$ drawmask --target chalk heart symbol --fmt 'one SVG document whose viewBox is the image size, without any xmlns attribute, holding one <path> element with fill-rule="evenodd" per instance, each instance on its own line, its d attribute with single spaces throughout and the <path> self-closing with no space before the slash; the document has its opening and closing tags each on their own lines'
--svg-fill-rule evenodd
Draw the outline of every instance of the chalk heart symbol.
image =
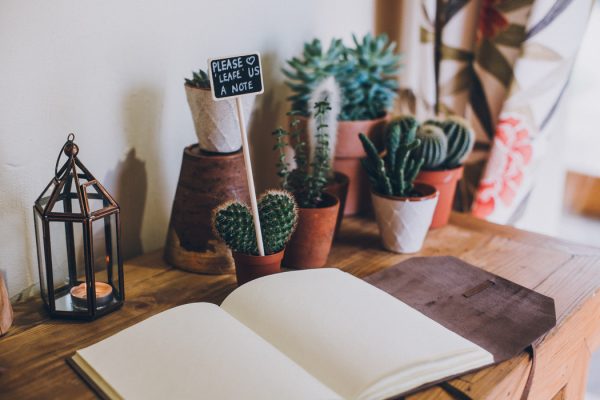
<svg viewBox="0 0 600 400">
<path fill-rule="evenodd" d="M 246 63 L 250 66 L 254 65 L 254 64 L 256 60 L 256 56 L 250 56 L 246 58 Z"/>
</svg>

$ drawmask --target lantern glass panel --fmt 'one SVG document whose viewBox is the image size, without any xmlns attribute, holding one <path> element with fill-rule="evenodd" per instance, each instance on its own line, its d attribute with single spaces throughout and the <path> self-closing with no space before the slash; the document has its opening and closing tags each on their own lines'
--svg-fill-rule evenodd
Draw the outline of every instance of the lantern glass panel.
<svg viewBox="0 0 600 400">
<path fill-rule="evenodd" d="M 38 211 L 34 207 L 34 218 L 37 249 L 38 266 L 39 270 L 40 288 L 42 297 L 45 303 L 48 303 L 48 293 L 47 282 L 46 265 L 44 251 L 43 229 L 43 225 L 42 218 Z"/>
<path fill-rule="evenodd" d="M 117 229 L 117 213 L 92 221 L 94 244 L 94 268 L 96 281 L 109 284 L 113 290 L 113 296 L 117 299 L 123 299 L 120 292 L 118 267 L 119 265 Z"/>
<path fill-rule="evenodd" d="M 83 224 L 79 222 L 62 222 L 53 221 L 49 222 L 50 230 L 51 256 L 52 263 L 53 286 L 55 301 L 55 307 L 57 311 L 86 311 L 88 307 L 82 306 L 75 307 L 70 293 L 70 289 L 86 281 L 85 268 L 85 257 Z"/>
<path fill-rule="evenodd" d="M 57 185 L 55 180 L 51 180 L 49 184 L 47 186 L 44 191 L 39 197 L 36 202 L 42 209 L 45 209 L 46 205 L 47 205 L 52 194 Z"/>
<path fill-rule="evenodd" d="M 88 205 L 88 209 L 90 213 L 98 211 L 104 208 L 109 205 L 108 201 L 106 199 L 102 194 L 97 184 L 92 183 L 84 186 L 83 187 L 85 191 Z"/>
<path fill-rule="evenodd" d="M 77 186 L 71 176 L 68 176 L 65 181 L 64 185 L 61 189 L 61 191 L 51 211 L 54 213 L 68 213 L 81 214 L 82 212 L 79 197 L 77 190 Z"/>
</svg>

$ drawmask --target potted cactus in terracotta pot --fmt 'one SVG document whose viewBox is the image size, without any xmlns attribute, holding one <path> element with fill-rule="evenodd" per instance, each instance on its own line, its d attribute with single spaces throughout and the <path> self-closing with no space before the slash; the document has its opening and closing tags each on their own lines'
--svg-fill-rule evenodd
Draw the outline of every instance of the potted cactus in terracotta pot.
<svg viewBox="0 0 600 400">
<path fill-rule="evenodd" d="M 291 134 L 280 128 L 272 132 L 276 139 L 275 149 L 279 151 L 278 174 L 281 178 L 283 188 L 293 193 L 299 207 L 299 215 L 298 226 L 289 243 L 283 262 L 284 266 L 294 268 L 318 268 L 324 266 L 331 248 L 337 221 L 339 206 L 338 198 L 326 192 L 325 188 L 330 168 L 330 160 L 327 126 L 325 122 L 327 114 L 330 110 L 329 103 L 325 100 L 316 103 L 314 109 L 314 117 L 317 123 L 313 156 L 309 159 L 307 143 L 301 139 L 297 120 L 292 123 Z M 293 146 L 296 167 L 292 170 L 286 160 L 285 150 L 289 146 Z"/>
<path fill-rule="evenodd" d="M 326 51 L 322 49 L 321 43 L 317 40 L 306 44 L 302 57 L 288 61 L 289 69 L 284 71 L 293 94 L 289 99 L 292 103 L 292 112 L 306 116 L 310 115 L 309 99 L 311 93 L 319 82 L 329 76 L 333 76 L 341 89 L 342 106 L 338 116 L 337 139 L 335 149 L 334 169 L 347 175 L 350 180 L 344 214 L 351 215 L 367 210 L 369 206 L 368 181 L 360 166 L 360 159 L 365 155 L 357 135 L 361 131 L 379 145 L 387 117 L 387 113 L 396 94 L 399 65 L 399 56 L 394 53 L 395 43 L 390 43 L 386 35 L 373 36 L 368 34 L 360 41 L 354 36 L 354 47 L 347 47 L 338 39 L 334 39 Z"/>
<path fill-rule="evenodd" d="M 368 156 L 361 161 L 371 183 L 371 194 L 376 218 L 382 240 L 383 246 L 390 251 L 401 253 L 414 253 L 420 250 L 429 227 L 438 198 L 438 192 L 433 186 L 421 183 L 413 183 L 423 163 L 423 159 L 418 158 L 411 154 L 420 146 L 421 140 L 416 137 L 417 124 L 415 120 L 403 131 L 400 124 L 394 124 L 387 134 L 385 140 L 385 155 L 381 157 L 376 147 L 368 137 L 361 133 L 359 137 Z"/>
<path fill-rule="evenodd" d="M 258 250 L 253 219 L 250 209 L 247 204 L 237 201 L 224 202 L 213 210 L 212 226 L 217 236 L 221 238 L 232 251 L 235 264 L 237 281 L 239 285 L 259 277 L 279 272 L 285 247 L 296 227 L 298 216 L 297 206 L 292 195 L 286 191 L 276 190 L 269 190 L 258 199 L 258 208 L 265 255 L 260 257 Z"/>
<path fill-rule="evenodd" d="M 423 158 L 424 162 L 421 172 L 416 176 L 416 181 L 434 186 L 439 192 L 439 198 L 430 228 L 436 228 L 446 225 L 449 219 L 457 185 L 463 174 L 462 162 L 466 159 L 472 150 L 474 143 L 474 132 L 463 118 L 456 117 L 450 117 L 444 120 L 427 120 L 417 129 L 417 136 L 423 144 L 414 152 L 416 157 Z M 403 121 L 402 117 L 396 121 Z"/>
</svg>

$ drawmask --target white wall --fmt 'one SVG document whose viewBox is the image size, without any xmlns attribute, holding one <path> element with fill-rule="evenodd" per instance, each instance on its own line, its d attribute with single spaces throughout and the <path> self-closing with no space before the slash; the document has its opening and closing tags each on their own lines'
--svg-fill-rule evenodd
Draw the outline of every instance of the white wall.
<svg viewBox="0 0 600 400">
<path fill-rule="evenodd" d="M 262 53 L 266 92 L 258 99 L 250 134 L 255 153 L 266 155 L 255 159 L 258 188 L 274 183 L 271 133 L 286 110 L 284 87 L 279 69 L 285 59 L 299 52 L 304 41 L 317 37 L 327 40 L 335 35 L 349 40 L 351 31 L 362 35 L 373 28 L 372 0 L 336 1 L 229 0 L 209 1 L 108 0 L 102 1 L 61 0 L 47 1 L 0 0 L 0 272 L 5 274 L 10 295 L 14 296 L 37 283 L 37 265 L 31 206 L 51 178 L 56 157 L 69 132 L 75 132 L 82 161 L 121 203 L 126 257 L 155 249 L 163 245 L 184 146 L 194 143 L 195 136 L 183 89 L 183 78 L 199 67 L 205 68 L 207 57 L 257 50 Z"/>
</svg>

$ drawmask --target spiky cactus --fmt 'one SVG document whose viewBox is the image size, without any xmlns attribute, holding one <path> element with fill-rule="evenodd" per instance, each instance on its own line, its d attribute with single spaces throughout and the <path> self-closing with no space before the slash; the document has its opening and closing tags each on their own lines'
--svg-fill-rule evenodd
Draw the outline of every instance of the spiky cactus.
<svg viewBox="0 0 600 400">
<path fill-rule="evenodd" d="M 411 124 L 407 124 L 407 130 L 402 130 L 400 124 L 394 124 L 386 136 L 386 155 L 381 158 L 374 144 L 362 132 L 359 136 L 367 156 L 361 160 L 363 167 L 368 175 L 374 191 L 380 194 L 401 197 L 410 197 L 413 193 L 413 183 L 423 164 L 423 160 L 410 155 L 420 146 L 421 142 L 416 136 L 417 124 L 415 120 Z"/>
<path fill-rule="evenodd" d="M 466 158 L 473 148 L 475 140 L 475 135 L 473 130 L 469 127 L 468 123 L 464 119 L 457 117 L 449 117 L 444 123 L 443 129 L 448 141 L 448 149 L 446 159 L 443 166 L 448 169 L 458 167 Z"/>
<path fill-rule="evenodd" d="M 311 95 L 316 87 L 326 78 L 332 76 L 337 76 L 341 67 L 341 58 L 345 50 L 345 47 L 340 39 L 332 39 L 328 48 L 324 50 L 320 40 L 315 38 L 312 42 L 305 43 L 303 52 L 301 57 L 295 57 L 287 61 L 289 68 L 281 70 L 287 78 L 286 85 L 291 88 L 293 95 L 287 98 L 292 102 L 291 110 L 297 115 L 310 116 L 311 108 L 309 101 Z"/>
<path fill-rule="evenodd" d="M 328 126 L 325 122 L 328 113 L 331 109 L 327 100 L 316 102 L 314 108 L 314 117 L 316 121 L 316 132 L 314 136 L 315 143 L 312 160 L 308 161 L 307 144 L 301 139 L 298 127 L 298 120 L 293 120 L 291 134 L 280 127 L 273 132 L 277 142 L 273 148 L 279 152 L 279 160 L 277 164 L 278 174 L 281 178 L 283 188 L 293 193 L 300 207 L 307 208 L 316 208 L 321 204 L 325 187 L 327 183 L 330 169 L 330 155 Z M 285 147 L 291 146 L 290 142 L 294 143 L 294 158 L 297 167 L 291 171 L 285 159 Z M 291 140 L 286 140 L 287 136 Z"/>
<path fill-rule="evenodd" d="M 203 70 L 199 68 L 198 72 L 193 72 L 193 76 L 192 79 L 185 78 L 185 84 L 189 86 L 197 88 L 210 89 L 210 80 L 208 74 Z"/>
<path fill-rule="evenodd" d="M 383 34 L 374 37 L 370 34 L 366 34 L 360 42 L 354 34 L 353 36 L 354 48 L 346 48 L 341 63 L 342 67 L 338 71 L 337 79 L 342 90 L 343 100 L 343 105 L 339 120 L 370 120 L 382 117 L 391 106 L 397 90 L 397 78 L 400 67 L 400 56 L 394 53 L 395 43 L 389 41 L 387 35 Z"/>
<path fill-rule="evenodd" d="M 415 156 L 424 159 L 423 168 L 428 169 L 434 169 L 444 164 L 447 156 L 448 144 L 448 140 L 443 130 L 435 124 L 422 124 L 417 131 L 417 136 L 421 141 L 421 145 L 415 152 Z"/>
<path fill-rule="evenodd" d="M 458 167 L 468 155 L 472 149 L 474 144 L 474 133 L 465 120 L 461 118 L 452 116 L 445 120 L 435 119 L 426 120 L 419 128 L 416 135 L 422 140 L 422 144 L 418 151 L 413 155 L 419 158 L 424 158 L 423 170 L 437 170 L 450 169 Z"/>
<path fill-rule="evenodd" d="M 290 238 L 296 226 L 298 216 L 296 204 L 292 195 L 288 192 L 280 190 L 269 190 L 258 199 L 259 215 L 265 255 L 273 254 L 283 250 Z M 250 209 L 246 204 L 236 201 L 231 201 L 220 205 L 213 210 L 213 228 L 216 233 L 227 245 L 234 252 L 252 255 L 258 255 L 254 224 Z"/>
<path fill-rule="evenodd" d="M 409 136 L 412 132 L 416 134 L 416 130 L 411 129 L 415 126 L 419 127 L 418 126 L 418 122 L 414 116 L 410 115 L 403 115 L 393 118 L 387 125 L 385 131 L 386 138 L 387 136 L 388 138 L 393 129 L 394 131 L 396 124 L 400 130 L 407 141 L 411 141 L 415 138 Z"/>
</svg>

